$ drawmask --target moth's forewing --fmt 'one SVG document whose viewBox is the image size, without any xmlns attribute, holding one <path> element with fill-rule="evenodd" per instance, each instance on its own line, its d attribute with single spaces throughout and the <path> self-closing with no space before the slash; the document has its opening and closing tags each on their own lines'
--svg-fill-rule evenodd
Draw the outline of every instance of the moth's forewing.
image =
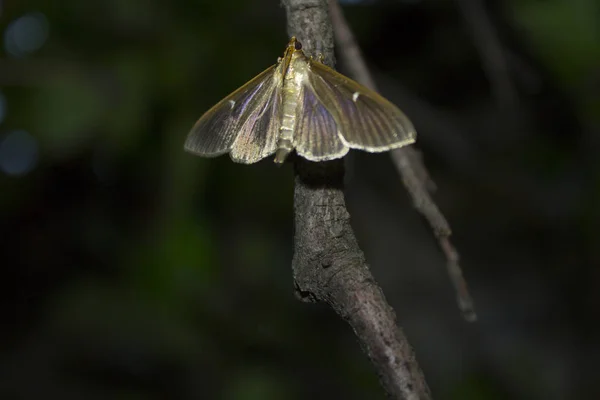
<svg viewBox="0 0 600 400">
<path fill-rule="evenodd" d="M 277 149 L 278 138 L 281 121 L 280 117 L 281 101 L 281 75 L 276 72 L 273 76 L 270 89 L 265 91 L 261 98 L 255 100 L 254 108 L 245 121 L 238 129 L 238 135 L 232 146 L 230 154 L 233 161 L 248 164 L 256 162 L 274 153 Z"/>
<path fill-rule="evenodd" d="M 293 142 L 295 149 L 300 156 L 312 161 L 322 161 L 334 159 L 342 157 L 347 153 L 349 149 L 340 139 L 338 135 L 338 127 L 333 117 L 319 100 L 310 85 L 303 85 L 301 101 L 298 111 L 297 118 L 297 126 Z"/>
<path fill-rule="evenodd" d="M 205 113 L 196 123 L 188 135 L 184 147 L 189 152 L 206 157 L 217 156 L 228 152 L 235 148 L 236 161 L 249 163 L 257 161 L 273 152 L 272 145 L 268 140 L 263 140 L 273 128 L 265 115 L 265 111 L 272 112 L 277 106 L 272 98 L 277 87 L 278 80 L 274 77 L 277 71 L 276 64 L 263 72 L 222 100 Z M 244 143 L 254 140 L 253 134 L 261 138 L 255 147 L 248 146 Z M 258 136 L 254 131 L 255 122 L 260 129 Z M 243 136 L 239 146 L 235 146 L 236 140 Z"/>
<path fill-rule="evenodd" d="M 380 152 L 404 146 L 413 143 L 416 138 L 416 132 L 410 120 L 394 105 L 375 92 L 340 74 L 329 67 L 310 59 L 310 71 L 308 75 L 310 85 L 326 108 L 334 118 L 338 126 L 338 131 L 343 141 L 348 147 L 373 152 Z"/>
</svg>

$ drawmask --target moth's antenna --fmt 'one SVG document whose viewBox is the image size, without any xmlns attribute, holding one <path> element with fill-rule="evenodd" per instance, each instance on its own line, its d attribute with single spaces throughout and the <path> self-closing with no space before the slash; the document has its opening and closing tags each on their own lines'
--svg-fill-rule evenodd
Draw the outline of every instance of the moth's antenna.
<svg viewBox="0 0 600 400">
<path fill-rule="evenodd" d="M 313 54 L 315 56 L 322 55 L 320 56 L 322 57 L 323 51 L 323 46 L 321 41 L 318 41 L 316 44 Z M 321 57 L 321 60 L 320 62 L 322 62 L 322 59 Z"/>
</svg>

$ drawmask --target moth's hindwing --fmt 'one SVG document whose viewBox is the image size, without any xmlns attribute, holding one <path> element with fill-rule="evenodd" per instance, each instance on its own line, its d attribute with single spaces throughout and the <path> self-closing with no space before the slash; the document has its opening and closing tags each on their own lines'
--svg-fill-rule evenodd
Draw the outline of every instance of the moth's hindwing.
<svg viewBox="0 0 600 400">
<path fill-rule="evenodd" d="M 323 104 L 317 97 L 310 85 L 304 85 L 302 90 L 301 105 L 298 111 L 298 121 L 293 143 L 296 150 L 299 155 L 311 161 L 322 161 L 334 159 L 342 157 L 347 153 L 349 149 L 340 139 L 338 135 L 338 127 L 333 117 Z"/>
</svg>

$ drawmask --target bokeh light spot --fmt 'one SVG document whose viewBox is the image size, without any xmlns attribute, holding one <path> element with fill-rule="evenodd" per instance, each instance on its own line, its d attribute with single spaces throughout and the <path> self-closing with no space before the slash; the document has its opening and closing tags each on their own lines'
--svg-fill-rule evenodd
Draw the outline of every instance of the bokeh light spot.
<svg viewBox="0 0 600 400">
<path fill-rule="evenodd" d="M 25 131 L 20 130 L 10 132 L 0 139 L 0 169 L 6 174 L 12 176 L 21 176 L 26 174 L 32 170 L 36 165 L 38 160 L 38 146 L 35 138 Z"/>
<path fill-rule="evenodd" d="M 40 13 L 29 13 L 15 20 L 8 25 L 4 34 L 4 46 L 7 53 L 14 57 L 22 57 L 32 53 L 41 48 L 47 39 L 48 35 L 48 22 L 45 16 Z"/>
</svg>

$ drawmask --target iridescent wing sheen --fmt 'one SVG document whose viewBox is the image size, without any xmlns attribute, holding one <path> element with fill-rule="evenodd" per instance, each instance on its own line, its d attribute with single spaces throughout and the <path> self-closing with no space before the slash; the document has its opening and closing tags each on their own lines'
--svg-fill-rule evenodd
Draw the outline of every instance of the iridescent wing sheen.
<svg viewBox="0 0 600 400">
<path fill-rule="evenodd" d="M 250 113 L 248 117 L 243 124 L 237 128 L 238 135 L 232 146 L 230 154 L 233 161 L 247 164 L 254 163 L 274 153 L 277 149 L 280 121 L 279 113 L 281 102 L 281 85 L 275 82 L 272 92 L 266 94 L 255 104 L 256 109 Z M 276 81 L 280 79 L 277 75 L 272 78 Z"/>
<path fill-rule="evenodd" d="M 404 146 L 413 143 L 416 138 L 416 132 L 410 120 L 394 105 L 375 92 L 340 74 L 328 67 L 314 60 L 309 60 L 310 70 L 308 76 L 309 82 L 319 99 L 336 121 L 341 139 L 348 147 L 373 152 L 380 152 Z"/>
<path fill-rule="evenodd" d="M 280 87 L 282 82 L 275 65 L 260 74 L 215 105 L 198 120 L 188 135 L 184 147 L 188 152 L 207 157 L 216 156 L 229 152 L 232 159 L 237 162 L 246 163 L 253 163 L 275 152 L 279 127 L 279 119 L 278 114 L 281 101 Z"/>
<path fill-rule="evenodd" d="M 334 159 L 342 157 L 347 153 L 349 149 L 338 136 L 338 130 L 337 125 L 333 117 L 319 100 L 309 85 L 304 85 L 302 92 L 302 101 L 297 113 L 297 124 L 296 131 L 294 135 L 293 144 L 298 154 L 307 159 L 313 161 L 322 161 Z"/>
</svg>

